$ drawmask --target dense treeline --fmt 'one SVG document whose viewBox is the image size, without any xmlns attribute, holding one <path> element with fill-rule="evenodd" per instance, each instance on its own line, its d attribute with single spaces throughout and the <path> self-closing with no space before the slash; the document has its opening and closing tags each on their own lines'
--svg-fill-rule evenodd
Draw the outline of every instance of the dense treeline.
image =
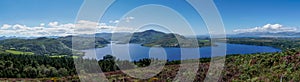
<svg viewBox="0 0 300 82">
<path fill-rule="evenodd" d="M 45 56 L 24 55 L 23 55 L 3 54 L 1 54 L 0 57 L 0 77 L 15 78 L 29 78 L 48 77 L 59 77 L 64 76 L 77 74 L 76 73 L 74 68 L 73 59 L 69 57 L 56 58 L 52 58 Z"/>
<path fill-rule="evenodd" d="M 271 46 L 277 48 L 279 48 L 283 50 L 294 49 L 299 48 L 300 44 L 300 38 L 229 38 L 227 41 L 228 43 L 241 44 L 255 45 L 262 46 Z"/>
<path fill-rule="evenodd" d="M 15 55 L 7 53 L 4 53 L 0 54 L 0 77 L 3 78 L 35 78 L 54 77 L 71 76 L 77 74 L 76 69 L 74 64 L 74 60 L 73 58 L 68 56 L 62 57 L 53 57 L 38 55 Z M 104 59 L 99 61 L 98 62 L 103 72 L 104 71 L 105 72 L 118 70 L 118 69 L 114 63 L 114 60 L 107 58 Z M 87 69 L 81 70 L 79 71 L 87 73 L 93 72 L 91 71 L 95 69 L 89 68 L 89 66 L 94 66 L 93 62 L 97 62 L 96 60 L 90 59 L 85 59 L 79 58 L 75 60 L 84 62 L 85 63 L 81 65 Z"/>
</svg>

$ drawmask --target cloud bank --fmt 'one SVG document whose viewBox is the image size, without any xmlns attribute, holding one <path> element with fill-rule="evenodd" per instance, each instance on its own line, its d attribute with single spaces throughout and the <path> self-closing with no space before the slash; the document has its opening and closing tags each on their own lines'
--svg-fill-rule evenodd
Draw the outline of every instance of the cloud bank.
<svg viewBox="0 0 300 82">
<path fill-rule="evenodd" d="M 108 32 L 114 30 L 112 31 L 119 32 L 127 31 L 131 31 L 134 29 L 127 27 L 118 27 L 110 25 L 108 25 L 105 23 L 99 23 L 91 21 L 84 20 L 80 20 L 75 24 L 71 23 L 61 24 L 58 22 L 49 22 L 48 24 L 42 23 L 38 26 L 34 26 L 30 27 L 25 25 L 17 24 L 13 25 L 7 24 L 3 24 L 0 28 L 0 36 L 15 36 L 30 37 L 34 37 L 53 36 L 66 36 L 70 35 L 87 34 L 91 34 L 98 33 L 104 31 Z"/>
<path fill-rule="evenodd" d="M 293 32 L 297 31 L 297 28 L 293 27 L 286 27 L 280 24 L 266 24 L 266 25 L 259 27 L 250 28 L 246 29 L 237 29 L 232 32 L 239 33 L 255 32 L 269 32 L 273 33 L 284 32 Z"/>
<path fill-rule="evenodd" d="M 134 17 L 125 17 L 125 18 L 118 20 L 113 20 L 109 21 L 109 23 L 116 24 L 122 22 L 120 21 L 130 22 L 136 18 Z"/>
</svg>

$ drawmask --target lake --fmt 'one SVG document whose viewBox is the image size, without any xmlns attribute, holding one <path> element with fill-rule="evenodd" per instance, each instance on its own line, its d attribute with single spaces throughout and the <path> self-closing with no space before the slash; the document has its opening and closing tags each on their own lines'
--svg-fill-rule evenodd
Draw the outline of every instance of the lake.
<svg viewBox="0 0 300 82">
<path fill-rule="evenodd" d="M 98 59 L 96 60 L 102 59 L 103 56 L 110 54 L 112 54 L 118 58 L 116 59 L 127 60 L 137 60 L 145 58 L 153 58 L 173 60 L 188 59 L 211 57 L 211 53 L 213 52 L 210 50 L 214 47 L 215 48 L 220 48 L 221 46 L 204 47 L 198 48 L 162 48 L 146 47 L 142 46 L 139 44 L 109 44 L 109 45 L 103 48 L 99 48 L 93 49 L 84 50 L 82 51 L 86 53 L 85 54 L 84 58 L 89 59 Z M 227 55 L 234 54 L 243 54 L 260 53 L 279 52 L 282 50 L 274 48 L 273 47 L 263 46 L 248 45 L 238 44 L 226 44 L 227 50 L 226 48 L 226 53 Z M 217 43 L 217 45 L 223 44 L 224 45 L 226 43 Z M 217 56 L 219 55 L 215 55 L 213 56 Z M 223 56 L 225 55 L 221 55 L 219 56 Z M 183 56 L 180 55 L 182 54 Z"/>
</svg>

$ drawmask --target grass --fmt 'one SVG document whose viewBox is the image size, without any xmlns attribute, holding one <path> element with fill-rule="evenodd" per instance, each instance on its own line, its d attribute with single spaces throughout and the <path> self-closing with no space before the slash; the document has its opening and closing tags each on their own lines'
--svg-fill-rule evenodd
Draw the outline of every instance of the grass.
<svg viewBox="0 0 300 82">
<path fill-rule="evenodd" d="M 200 42 L 210 42 L 210 40 L 197 40 Z"/>
<path fill-rule="evenodd" d="M 25 52 L 13 50 L 5 50 L 5 52 L 17 55 L 34 55 L 34 53 L 32 52 Z"/>
<path fill-rule="evenodd" d="M 53 55 L 55 56 L 50 56 L 48 57 L 54 58 L 58 58 L 67 57 L 69 55 Z M 71 57 L 77 59 L 75 58 L 79 58 L 79 56 L 71 56 Z"/>
<path fill-rule="evenodd" d="M 5 50 L 1 51 L 0 49 L 0 54 L 3 53 L 10 53 L 16 55 L 34 55 L 34 53 L 32 52 L 26 52 L 18 51 L 10 49 L 11 50 Z M 54 58 L 59 58 L 66 57 L 69 55 L 56 55 L 52 56 L 48 56 Z M 71 56 L 71 57 L 76 59 L 80 57 L 78 56 Z"/>
</svg>

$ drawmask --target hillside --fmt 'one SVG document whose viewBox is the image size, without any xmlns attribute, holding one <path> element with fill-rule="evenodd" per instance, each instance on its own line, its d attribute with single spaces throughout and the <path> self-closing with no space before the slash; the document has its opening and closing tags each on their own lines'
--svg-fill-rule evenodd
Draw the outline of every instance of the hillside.
<svg viewBox="0 0 300 82">
<path fill-rule="evenodd" d="M 154 30 L 145 30 L 147 31 L 140 32 L 136 32 L 131 34 L 125 33 L 117 33 L 115 34 L 113 39 L 110 40 L 115 41 L 118 43 L 130 43 L 141 44 L 142 46 L 153 47 L 159 46 L 162 47 L 196 47 L 209 46 L 211 45 L 210 42 L 208 42 L 198 41 L 199 46 L 194 46 L 196 45 L 192 43 L 197 43 L 197 41 L 189 38 L 187 38 L 181 35 L 173 33 L 166 33 Z M 97 37 L 102 37 L 100 36 L 106 37 L 110 36 L 113 34 L 109 34 L 105 33 L 107 34 L 98 34 Z M 181 40 L 181 43 L 178 42 L 178 40 Z M 129 37 L 131 38 L 128 38 Z"/>
<path fill-rule="evenodd" d="M 153 30 L 147 30 L 142 32 L 128 33 L 99 33 L 95 34 L 95 37 L 100 37 L 106 39 L 104 40 L 114 41 L 118 43 L 133 43 L 140 44 L 152 42 L 162 39 L 166 37 L 170 37 L 171 36 L 165 33 Z M 80 35 L 83 36 L 90 36 L 88 35 Z"/>
<path fill-rule="evenodd" d="M 153 30 L 145 30 L 147 31 L 133 33 L 131 39 L 130 38 L 130 43 L 137 43 L 142 44 L 156 41 L 166 38 L 170 38 L 168 37 L 174 38 L 174 37 L 173 35 L 169 35 L 165 33 Z"/>
<path fill-rule="evenodd" d="M 2 48 L 2 52 L 6 50 L 13 50 L 17 52 L 31 52 L 35 54 L 36 55 L 72 55 L 72 37 L 70 36 L 66 36 L 68 37 L 53 38 L 48 38 L 44 37 L 33 39 L 10 39 L 2 40 L 0 41 L 0 45 Z M 80 50 L 81 49 L 85 49 L 92 48 L 88 45 L 91 45 L 91 43 L 86 43 L 89 38 L 81 37 L 77 37 L 75 38 L 79 38 L 77 42 L 82 42 L 80 43 L 86 44 L 86 46 L 81 46 Z M 106 45 L 104 44 L 110 43 L 102 38 L 95 38 L 96 46 L 94 47 L 102 47 Z M 78 47 L 77 49 L 79 49 Z M 78 55 L 80 55 L 79 53 Z"/>
<path fill-rule="evenodd" d="M 1 40 L 0 43 L 1 43 L 0 45 L 4 48 L 2 49 L 9 50 L 14 50 L 26 52 L 32 52 L 37 55 L 63 55 L 61 54 L 67 55 L 73 54 L 72 53 L 71 49 L 58 40 L 54 39 L 46 38 L 39 38 L 35 39 L 11 39 Z"/>
<path fill-rule="evenodd" d="M 84 37 L 73 36 L 69 36 L 65 37 L 62 37 L 58 38 L 58 40 L 65 44 L 67 47 L 72 48 L 72 39 L 77 40 L 73 42 L 75 44 L 73 45 L 80 44 L 80 46 L 76 46 L 76 49 L 75 47 L 72 49 L 80 50 L 84 49 L 97 48 L 101 48 L 106 46 L 106 44 L 110 43 L 110 42 L 102 38 L 98 37 L 94 38 L 95 37 Z M 90 40 L 94 40 L 94 42 L 92 41 Z"/>
</svg>

